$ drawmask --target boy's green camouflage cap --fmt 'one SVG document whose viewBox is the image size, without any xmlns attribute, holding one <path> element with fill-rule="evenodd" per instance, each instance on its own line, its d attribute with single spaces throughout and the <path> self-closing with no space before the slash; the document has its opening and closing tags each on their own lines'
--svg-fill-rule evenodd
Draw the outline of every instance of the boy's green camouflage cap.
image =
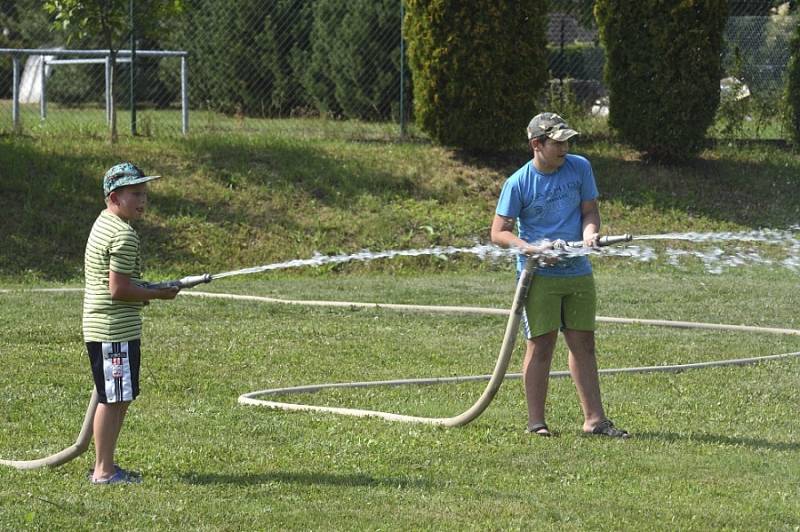
<svg viewBox="0 0 800 532">
<path fill-rule="evenodd" d="M 527 127 L 528 140 L 535 138 L 544 136 L 557 141 L 565 141 L 580 133 L 570 128 L 564 119 L 555 113 L 545 112 L 534 116 Z"/>
<path fill-rule="evenodd" d="M 128 162 L 123 162 L 112 167 L 104 174 L 103 185 L 104 193 L 106 197 L 113 191 L 121 187 L 143 183 L 159 178 L 160 176 L 156 175 L 152 176 L 145 176 L 144 172 L 132 163 Z"/>
</svg>

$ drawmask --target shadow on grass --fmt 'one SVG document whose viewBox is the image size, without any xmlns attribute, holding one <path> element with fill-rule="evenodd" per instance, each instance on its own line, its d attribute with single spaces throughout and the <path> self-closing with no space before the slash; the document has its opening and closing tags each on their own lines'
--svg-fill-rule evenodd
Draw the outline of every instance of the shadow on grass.
<svg viewBox="0 0 800 532">
<path fill-rule="evenodd" d="M 184 474 L 183 479 L 187 484 L 199 485 L 226 484 L 244 486 L 278 482 L 285 483 L 307 485 L 323 485 L 348 487 L 374 486 L 391 487 L 402 489 L 413 487 L 427 487 L 431 483 L 421 480 L 411 480 L 403 478 L 378 478 L 364 474 L 305 473 L 298 472 L 276 472 L 272 473 L 248 474 Z"/>
<path fill-rule="evenodd" d="M 91 158 L 53 153 L 39 148 L 34 142 L 24 139 L 0 140 L 0 241 L 0 273 L 20 274 L 31 273 L 45 278 L 62 280 L 78 276 L 82 270 L 85 242 L 94 219 L 104 206 L 98 178 L 89 179 L 84 169 L 94 162 Z"/>
<path fill-rule="evenodd" d="M 587 157 L 592 164 L 600 192 L 601 201 L 618 201 L 630 208 L 646 207 L 659 212 L 681 211 L 691 216 L 704 217 L 724 223 L 733 223 L 756 228 L 769 227 L 781 229 L 800 222 L 800 196 L 796 194 L 800 166 L 797 158 L 785 143 L 762 141 L 739 142 L 731 147 L 720 146 L 696 159 L 681 164 L 667 165 L 642 161 L 631 151 L 625 157 L 625 149 L 606 139 L 581 139 L 570 151 Z M 518 149 L 490 154 L 476 154 L 455 150 L 452 155 L 461 163 L 472 166 L 482 166 L 508 177 L 531 158 L 522 144 Z M 661 228 L 662 231 L 675 231 L 681 228 Z"/>
<path fill-rule="evenodd" d="M 212 137 L 201 137 L 190 140 L 185 146 L 192 158 L 205 168 L 209 174 L 226 186 L 235 187 L 245 184 L 255 185 L 282 190 L 289 189 L 304 193 L 325 205 L 350 206 L 354 198 L 364 194 L 404 197 L 415 196 L 416 191 L 415 183 L 406 176 L 376 169 L 373 161 L 336 155 L 335 148 L 330 152 L 311 142 L 293 141 L 263 136 L 239 141 Z"/>
<path fill-rule="evenodd" d="M 767 145 L 762 148 L 736 154 L 720 152 L 680 165 L 666 166 L 601 154 L 588 155 L 594 167 L 603 200 L 615 200 L 629 208 L 646 208 L 666 213 L 673 211 L 685 213 L 690 217 L 703 217 L 723 223 L 732 223 L 755 228 L 769 227 L 782 229 L 796 223 L 800 217 L 800 197 L 795 192 L 798 184 L 797 163 L 786 150 Z"/>
<path fill-rule="evenodd" d="M 719 435 L 717 434 L 698 434 L 694 433 L 690 435 L 667 432 L 636 432 L 634 438 L 640 440 L 664 441 L 669 442 L 699 442 L 711 444 L 738 447 L 747 447 L 755 449 L 762 449 L 778 451 L 796 451 L 800 450 L 800 442 L 781 442 L 771 441 L 761 438 Z"/>
<path fill-rule="evenodd" d="M 102 170 L 108 162 L 125 158 L 103 153 L 97 155 L 89 150 L 85 155 L 44 148 L 34 140 L 0 138 L 0 267 L 0 275 L 30 276 L 47 280 L 64 281 L 82 277 L 85 244 L 95 219 L 105 207 L 101 188 Z M 146 262 L 148 258 L 157 260 L 165 253 L 155 246 L 163 247 L 179 238 L 175 231 L 157 225 L 147 218 L 133 224 L 143 239 L 142 247 Z M 195 253 L 178 250 L 180 260 L 187 262 L 200 262 Z M 154 194 L 156 203 L 159 195 Z"/>
</svg>

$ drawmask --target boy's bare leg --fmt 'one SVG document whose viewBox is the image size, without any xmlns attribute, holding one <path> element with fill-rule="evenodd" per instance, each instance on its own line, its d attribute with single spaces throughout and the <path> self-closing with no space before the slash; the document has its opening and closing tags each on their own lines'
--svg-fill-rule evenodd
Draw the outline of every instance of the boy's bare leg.
<svg viewBox="0 0 800 532">
<path fill-rule="evenodd" d="M 523 364 L 523 379 L 528 411 L 528 428 L 537 423 L 544 423 L 545 417 L 545 405 L 548 388 L 550 368 L 558 332 L 553 331 L 527 341 L 526 355 Z"/>
<path fill-rule="evenodd" d="M 601 397 L 595 349 L 595 337 L 593 331 L 564 330 L 564 335 L 569 351 L 569 366 L 571 375 L 576 387 L 584 416 L 583 431 L 590 431 L 605 418 Z"/>
<path fill-rule="evenodd" d="M 93 422 L 96 456 L 94 479 L 107 479 L 115 474 L 114 457 L 117 442 L 128 406 L 130 402 L 103 404 L 98 404 Z"/>
</svg>

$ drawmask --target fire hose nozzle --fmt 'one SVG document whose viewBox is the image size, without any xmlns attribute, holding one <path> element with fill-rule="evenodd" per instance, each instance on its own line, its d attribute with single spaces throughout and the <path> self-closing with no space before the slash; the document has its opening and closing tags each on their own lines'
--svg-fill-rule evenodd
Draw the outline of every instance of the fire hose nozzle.
<svg viewBox="0 0 800 532">
<path fill-rule="evenodd" d="M 633 237 L 631 234 L 624 234 L 620 235 L 613 235 L 600 237 L 597 243 L 598 247 L 603 247 L 619 243 L 632 241 Z M 581 241 L 576 241 L 572 242 L 566 242 L 565 246 L 560 246 L 556 249 L 562 249 L 565 247 L 570 247 L 577 248 L 584 247 L 584 243 Z"/>
<path fill-rule="evenodd" d="M 199 284 L 212 282 L 212 275 L 207 273 L 204 274 L 191 276 L 187 276 L 177 280 L 158 282 L 160 283 L 148 283 L 145 288 L 156 289 L 160 289 L 176 287 L 182 289 L 187 288 L 191 288 Z"/>
<path fill-rule="evenodd" d="M 601 237 L 598 241 L 598 245 L 601 247 L 624 242 L 628 242 L 632 241 L 633 237 L 631 234 L 623 234 L 621 235 L 605 236 Z"/>
</svg>

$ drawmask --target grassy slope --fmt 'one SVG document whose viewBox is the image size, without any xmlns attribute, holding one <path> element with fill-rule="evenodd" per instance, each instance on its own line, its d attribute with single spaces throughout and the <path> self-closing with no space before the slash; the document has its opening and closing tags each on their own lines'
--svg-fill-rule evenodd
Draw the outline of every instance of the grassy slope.
<svg viewBox="0 0 800 532">
<path fill-rule="evenodd" d="M 471 245 L 475 240 L 486 241 L 497 194 L 505 177 L 527 160 L 524 151 L 480 158 L 431 146 L 423 142 L 395 143 L 377 135 L 363 139 L 346 130 L 310 135 L 326 125 L 310 122 L 295 129 L 257 124 L 253 128 L 175 141 L 127 140 L 111 149 L 103 139 L 0 139 L 0 213 L 0 278 L 75 281 L 81 276 L 83 246 L 93 219 L 102 207 L 99 178 L 107 167 L 120 160 L 133 159 L 149 172 L 161 172 L 166 178 L 153 184 L 150 210 L 140 226 L 148 270 L 174 274 L 220 271 L 308 256 L 317 251 L 323 254 L 439 245 Z M 669 168 L 644 164 L 624 149 L 602 139 L 580 143 L 573 150 L 592 159 L 602 196 L 602 212 L 607 233 L 630 232 L 636 234 L 694 230 L 705 231 L 766 227 L 783 228 L 800 221 L 800 197 L 796 193 L 800 163 L 793 154 L 768 146 L 749 148 L 722 147 L 690 165 Z"/>
</svg>

